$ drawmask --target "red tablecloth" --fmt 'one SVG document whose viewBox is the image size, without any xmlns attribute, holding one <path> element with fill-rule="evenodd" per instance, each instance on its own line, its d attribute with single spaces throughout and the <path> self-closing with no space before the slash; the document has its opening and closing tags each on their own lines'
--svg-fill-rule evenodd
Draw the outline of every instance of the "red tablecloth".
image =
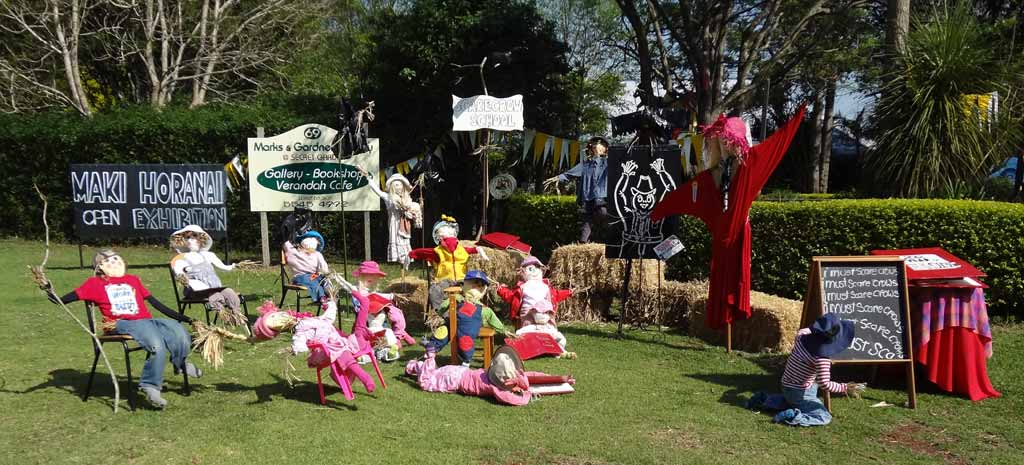
<svg viewBox="0 0 1024 465">
<path fill-rule="evenodd" d="M 992 356 L 991 331 L 982 289 L 910 287 L 910 294 L 915 323 L 914 340 L 916 360 L 925 366 L 927 379 L 946 391 L 965 395 L 974 401 L 1002 395 L 991 386 L 987 372 L 987 358 Z"/>
</svg>

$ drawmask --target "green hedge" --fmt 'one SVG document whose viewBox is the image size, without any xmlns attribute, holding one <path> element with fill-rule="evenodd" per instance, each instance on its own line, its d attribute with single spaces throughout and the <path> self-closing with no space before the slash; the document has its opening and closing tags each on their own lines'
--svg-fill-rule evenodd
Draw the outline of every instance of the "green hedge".
<svg viewBox="0 0 1024 465">
<path fill-rule="evenodd" d="M 987 302 L 992 316 L 1023 318 L 1024 314 L 1024 277 L 1021 270 L 1024 259 L 1024 204 L 962 200 L 922 200 L 871 199 L 867 200 L 830 200 L 810 202 L 755 202 L 750 214 L 753 235 L 752 254 L 752 286 L 757 290 L 800 300 L 805 292 L 810 257 L 817 255 L 865 255 L 871 250 L 939 246 L 970 262 L 988 274 Z M 575 240 L 579 222 L 573 197 L 517 196 L 512 199 L 507 229 L 535 247 L 536 253 L 547 258 L 552 248 Z M 668 278 L 683 281 L 707 276 L 710 257 L 710 238 L 703 223 L 691 217 L 683 217 L 677 233 L 687 249 L 669 261 Z"/>
<path fill-rule="evenodd" d="M 263 126 L 267 135 L 277 134 L 300 124 L 317 123 L 335 126 L 333 102 L 318 98 L 296 97 L 273 105 L 241 107 L 209 106 L 196 109 L 168 108 L 158 112 L 146 107 L 131 108 L 84 119 L 74 114 L 0 115 L 0 157 L 7 179 L 0 191 L 0 203 L 7 208 L 0 209 L 0 235 L 42 239 L 41 204 L 32 187 L 35 182 L 49 198 L 49 218 L 54 239 L 72 241 L 74 236 L 67 167 L 71 163 L 225 163 L 238 154 L 245 154 L 248 137 L 255 137 L 257 128 Z M 228 195 L 228 220 L 232 247 L 250 251 L 259 250 L 259 215 L 249 212 L 247 191 Z M 329 254 L 340 255 L 340 215 L 321 215 L 321 230 L 333 243 Z M 362 255 L 362 214 L 347 214 L 350 252 Z M 270 225 L 273 230 L 283 215 L 270 214 Z M 375 228 L 385 227 L 383 219 Z"/>
</svg>

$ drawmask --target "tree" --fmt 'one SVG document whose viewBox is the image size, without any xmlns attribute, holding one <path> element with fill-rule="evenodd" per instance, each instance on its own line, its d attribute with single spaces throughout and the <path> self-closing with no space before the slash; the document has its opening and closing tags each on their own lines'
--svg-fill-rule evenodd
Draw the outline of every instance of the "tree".
<svg viewBox="0 0 1024 465">
<path fill-rule="evenodd" d="M 681 93 L 692 91 L 695 96 L 698 120 L 706 124 L 717 114 L 748 106 L 759 83 L 771 76 L 785 79 L 815 43 L 815 38 L 806 34 L 811 25 L 826 15 L 863 6 L 866 0 L 843 0 L 827 2 L 823 0 L 681 0 L 673 2 L 658 0 L 617 0 L 633 32 L 634 54 L 640 67 L 641 95 L 653 94 L 653 81 L 658 75 L 660 87 Z M 647 96 L 645 104 L 657 105 L 654 96 Z"/>
<path fill-rule="evenodd" d="M 887 0 L 887 13 L 886 40 L 890 53 L 896 55 L 902 54 L 905 50 L 906 46 L 906 37 L 909 31 L 910 21 L 911 0 Z"/>
<path fill-rule="evenodd" d="M 0 59 L 0 76 L 5 82 L 0 99 L 0 103 L 6 111 L 19 111 L 24 101 L 35 107 L 58 106 L 68 106 L 84 116 L 90 116 L 92 112 L 83 83 L 83 74 L 80 62 L 80 45 L 84 36 L 96 31 L 83 31 L 83 27 L 92 10 L 100 2 L 85 0 L 7 0 L 0 5 L 0 28 L 6 33 L 25 39 L 16 43 L 5 41 Z"/>
</svg>

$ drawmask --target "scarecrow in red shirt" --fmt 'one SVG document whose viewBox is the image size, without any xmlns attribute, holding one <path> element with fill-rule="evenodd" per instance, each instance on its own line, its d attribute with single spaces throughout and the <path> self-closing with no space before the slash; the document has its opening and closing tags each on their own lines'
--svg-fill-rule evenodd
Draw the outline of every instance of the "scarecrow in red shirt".
<svg viewBox="0 0 1024 465">
<path fill-rule="evenodd" d="M 802 120 L 806 107 L 802 106 L 793 118 L 760 144 L 751 147 L 746 139 L 746 127 L 741 118 L 720 116 L 716 122 L 703 128 L 704 143 L 707 150 L 706 169 L 682 187 L 671 192 L 655 207 L 650 217 L 652 221 L 658 221 L 669 215 L 684 214 L 697 217 L 707 225 L 712 237 L 712 250 L 709 294 L 705 323 L 712 328 L 720 328 L 737 320 L 750 318 L 750 276 L 751 230 L 748 215 L 751 205 L 784 155 Z"/>
<path fill-rule="evenodd" d="M 506 343 L 516 349 L 520 356 L 527 359 L 543 354 L 549 354 L 561 357 L 575 358 L 575 353 L 565 351 L 567 341 L 565 337 L 557 328 L 555 317 L 558 303 L 570 297 L 574 291 L 555 289 L 543 275 L 546 268 L 537 257 L 531 256 L 522 261 L 520 267 L 520 279 L 514 288 L 502 285 L 497 288 L 498 295 L 510 306 L 510 318 L 516 322 L 517 328 L 515 341 L 506 341 Z"/>
</svg>

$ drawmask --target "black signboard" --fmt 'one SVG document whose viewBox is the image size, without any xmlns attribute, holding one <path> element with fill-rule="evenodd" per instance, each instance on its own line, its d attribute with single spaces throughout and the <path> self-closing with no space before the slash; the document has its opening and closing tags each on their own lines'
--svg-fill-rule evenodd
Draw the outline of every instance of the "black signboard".
<svg viewBox="0 0 1024 465">
<path fill-rule="evenodd" d="M 909 403 L 912 408 L 916 405 L 916 398 L 913 374 L 913 352 L 911 344 L 910 322 L 905 263 L 900 257 L 876 256 L 853 256 L 849 257 L 814 257 L 809 276 L 808 293 L 805 299 L 801 327 L 808 327 L 819 317 L 825 313 L 831 313 L 854 323 L 854 336 L 851 346 L 844 351 L 831 357 L 835 363 L 872 364 L 895 363 L 904 364 L 906 368 Z"/>
<path fill-rule="evenodd" d="M 607 211 L 612 219 L 606 239 L 606 258 L 659 258 L 653 248 L 673 234 L 678 219 L 674 217 L 655 222 L 650 220 L 650 214 L 658 203 L 669 193 L 682 184 L 681 152 L 678 145 L 658 146 L 612 146 L 609 151 L 607 185 Z"/>
<path fill-rule="evenodd" d="M 80 239 L 98 238 L 167 237 L 173 232 L 189 224 L 199 225 L 214 238 L 223 238 L 227 231 L 227 214 L 225 204 L 226 177 L 221 164 L 74 164 L 69 169 L 76 232 Z"/>
</svg>

